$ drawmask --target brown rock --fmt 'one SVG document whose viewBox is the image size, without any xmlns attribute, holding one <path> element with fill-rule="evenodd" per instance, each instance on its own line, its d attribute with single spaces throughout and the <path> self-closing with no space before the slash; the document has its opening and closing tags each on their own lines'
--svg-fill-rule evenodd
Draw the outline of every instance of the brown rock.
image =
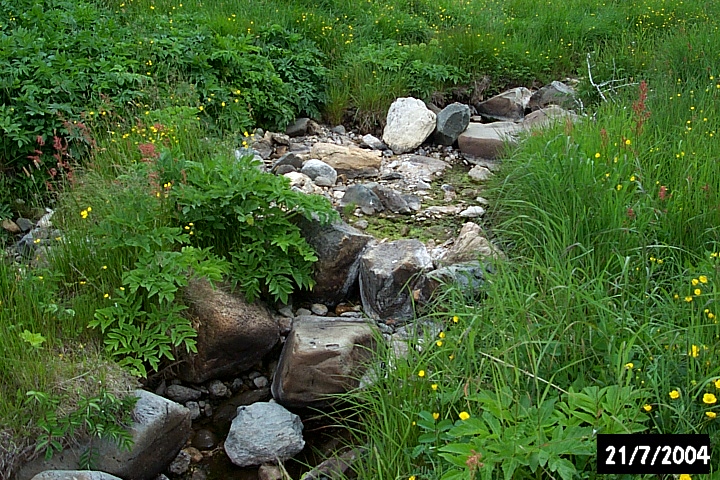
<svg viewBox="0 0 720 480">
<path fill-rule="evenodd" d="M 511 144 L 515 143 L 514 135 L 522 130 L 522 126 L 513 122 L 495 122 L 488 124 L 470 123 L 468 127 L 458 138 L 458 143 L 460 150 L 464 153 L 488 159 L 494 159 L 503 155 L 507 144 Z"/>
<path fill-rule="evenodd" d="M 325 403 L 328 399 L 327 395 L 341 393 L 357 387 L 364 370 L 364 365 L 369 359 L 375 347 L 377 326 L 364 320 L 332 317 L 300 316 L 295 319 L 292 331 L 286 340 L 275 374 L 271 390 L 276 401 L 286 407 L 301 407 Z"/>
<path fill-rule="evenodd" d="M 22 230 L 20 228 L 16 223 L 9 219 L 3 219 L 1 225 L 0 225 L 3 229 L 12 234 L 17 234 L 21 233 Z"/>
<path fill-rule="evenodd" d="M 476 105 L 477 112 L 483 116 L 494 120 L 507 121 L 513 121 L 523 119 L 525 108 L 527 108 L 532 93 L 526 87 L 518 87 L 502 93 Z"/>
<path fill-rule="evenodd" d="M 279 327 L 277 322 L 265 306 L 259 303 L 248 304 L 241 296 L 231 294 L 220 288 L 214 289 L 207 280 L 198 280 L 192 282 L 185 290 L 185 297 L 197 331 L 197 354 L 184 354 L 185 363 L 181 367 L 179 374 L 180 378 L 190 383 L 201 383 L 213 378 L 239 374 L 258 362 L 279 341 Z"/>
<path fill-rule="evenodd" d="M 340 174 L 344 174 L 347 178 L 368 177 L 377 176 L 380 168 L 382 155 L 380 151 L 369 150 L 353 147 L 342 146 L 334 144 L 320 142 L 313 145 L 309 157 L 318 159 L 326 163 L 335 169 Z"/>
<path fill-rule="evenodd" d="M 525 129 L 545 128 L 559 121 L 563 122 L 569 120 L 573 122 L 577 121 L 580 117 L 556 105 L 551 105 L 545 108 L 536 110 L 527 115 L 523 120 L 522 124 Z"/>
</svg>

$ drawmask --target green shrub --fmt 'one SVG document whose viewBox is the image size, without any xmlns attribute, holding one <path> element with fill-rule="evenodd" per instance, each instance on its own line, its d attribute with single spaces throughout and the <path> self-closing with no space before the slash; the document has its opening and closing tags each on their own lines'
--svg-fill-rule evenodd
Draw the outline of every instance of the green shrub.
<svg viewBox="0 0 720 480">
<path fill-rule="evenodd" d="M 314 217 L 325 223 L 337 218 L 337 214 L 325 198 L 290 190 L 287 178 L 262 172 L 258 163 L 250 156 L 243 156 L 238 159 L 228 156 L 219 155 L 202 162 L 185 161 L 185 179 L 172 190 L 172 198 L 180 209 L 182 222 L 193 236 L 195 245 L 207 248 L 213 247 L 215 254 L 232 261 L 231 277 L 250 302 L 262 295 L 285 302 L 296 287 L 312 288 L 312 265 L 317 259 L 312 248 L 301 236 L 299 227 L 292 222 L 293 217 L 300 216 L 310 219 Z"/>
</svg>

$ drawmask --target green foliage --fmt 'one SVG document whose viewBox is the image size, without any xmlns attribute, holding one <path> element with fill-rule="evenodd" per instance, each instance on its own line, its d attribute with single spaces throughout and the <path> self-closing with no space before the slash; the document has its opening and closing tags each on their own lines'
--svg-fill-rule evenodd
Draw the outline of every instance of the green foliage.
<svg viewBox="0 0 720 480">
<path fill-rule="evenodd" d="M 121 286 L 115 288 L 113 294 L 107 292 L 103 294 L 107 307 L 98 308 L 88 327 L 99 328 L 104 337 L 105 349 L 134 374 L 143 377 L 147 375 L 146 364 L 157 371 L 162 359 L 174 360 L 173 349 L 182 347 L 189 352 L 195 351 L 195 332 L 188 318 L 180 314 L 186 307 L 176 302 L 176 295 L 179 289 L 188 285 L 189 279 L 204 277 L 217 282 L 227 270 L 227 263 L 212 255 L 209 248 L 201 249 L 186 245 L 191 237 L 181 227 L 168 225 L 173 219 L 167 210 L 166 199 L 152 184 L 155 173 L 144 164 L 138 164 L 131 173 L 120 177 L 118 181 L 125 189 L 113 199 L 118 203 L 111 208 L 102 205 L 90 213 L 100 218 L 87 229 L 97 243 L 94 247 L 117 258 L 124 258 L 135 267 L 122 273 Z"/>
<path fill-rule="evenodd" d="M 81 397 L 75 409 L 67 415 L 57 415 L 63 403 L 68 401 L 68 395 L 57 396 L 37 391 L 27 391 L 28 404 L 35 404 L 41 409 L 42 415 L 38 425 L 42 432 L 37 441 L 35 452 L 44 451 L 46 460 L 52 459 L 53 454 L 63 449 L 63 440 L 79 432 L 91 438 L 89 448 L 82 454 L 79 467 L 85 469 L 92 469 L 93 450 L 92 439 L 105 439 L 113 441 L 120 447 L 129 451 L 133 442 L 127 427 L 131 421 L 130 414 L 138 398 L 131 396 L 118 398 L 103 388 L 97 396 L 89 397 Z"/>
<path fill-rule="evenodd" d="M 264 294 L 285 302 L 296 287 L 312 288 L 312 265 L 317 259 L 313 250 L 300 234 L 300 228 L 292 221 L 297 215 L 309 219 L 317 217 L 323 224 L 337 218 L 337 214 L 323 197 L 307 195 L 290 189 L 286 178 L 262 172 L 251 156 L 244 156 L 238 159 L 220 155 L 203 162 L 185 162 L 186 181 L 173 190 L 173 200 L 177 202 L 182 214 L 182 221 L 193 234 L 197 244 L 206 247 L 213 246 L 217 254 L 226 258 L 232 262 L 231 277 L 250 302 Z"/>
</svg>

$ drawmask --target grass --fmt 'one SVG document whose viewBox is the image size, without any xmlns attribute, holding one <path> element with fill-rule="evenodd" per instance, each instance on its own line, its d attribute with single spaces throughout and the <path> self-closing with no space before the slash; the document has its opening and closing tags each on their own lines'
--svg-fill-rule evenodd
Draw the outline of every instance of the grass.
<svg viewBox="0 0 720 480">
<path fill-rule="evenodd" d="M 153 253 L 171 256 L 190 243 L 177 216 L 161 206 L 170 177 L 181 179 L 181 167 L 167 158 L 198 161 L 243 145 L 253 127 L 280 129 L 297 115 L 307 114 L 326 122 L 352 124 L 364 132 L 381 130 L 388 105 L 398 96 L 469 101 L 476 80 L 491 78 L 484 97 L 511 85 L 537 86 L 569 76 L 581 78 L 578 88 L 588 117 L 529 138 L 510 156 L 482 195 L 492 201 L 486 219 L 509 259 L 497 261 L 479 297 L 448 285 L 436 303 L 419 312 L 439 327 L 418 350 L 414 338 L 406 358 L 387 358 L 387 375 L 348 398 L 362 414 L 363 423 L 350 426 L 367 449 L 355 469 L 359 478 L 404 479 L 595 477 L 594 432 L 708 433 L 717 446 L 716 396 L 720 394 L 718 302 L 720 242 L 720 173 L 717 168 L 720 82 L 718 2 L 665 0 L 600 1 L 394 0 L 266 0 L 248 3 L 237 0 L 115 0 L 111 3 L 54 0 L 41 8 L 0 0 L 0 55 L 4 62 L 2 89 L 0 157 L 0 216 L 16 208 L 15 196 L 22 196 L 32 208 L 41 199 L 52 199 L 62 235 L 45 270 L 0 264 L 0 436 L 11 435 L 14 445 L 2 441 L 0 466 L 6 474 L 40 440 L 66 442 L 114 420 L 89 416 L 87 432 L 74 431 L 61 421 L 73 413 L 57 409 L 54 400 L 71 407 L 128 391 L 135 381 L 111 362 L 103 332 L 86 328 L 119 292 L 143 247 L 100 249 L 85 241 L 132 186 L 137 201 L 161 179 L 156 216 L 133 221 L 137 242 L 162 237 L 163 248 Z M 47 195 L 45 179 L 57 188 L 65 181 L 63 193 Z M 87 66 L 85 58 L 103 56 L 108 63 Z M 39 167 L 27 158 L 40 148 Z M 714 450 L 710 465 L 718 471 L 718 453 Z M 169 178 L 152 178 L 153 167 Z M 173 154 L 153 160 L 162 149 Z M 374 231 L 390 232 L 380 221 Z M 150 294 L 141 301 L 158 306 Z"/>
</svg>

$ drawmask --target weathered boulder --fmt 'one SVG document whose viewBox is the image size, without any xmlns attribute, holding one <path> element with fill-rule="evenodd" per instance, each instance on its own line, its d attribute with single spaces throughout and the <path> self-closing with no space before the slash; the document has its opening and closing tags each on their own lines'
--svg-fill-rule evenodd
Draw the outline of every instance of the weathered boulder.
<svg viewBox="0 0 720 480">
<path fill-rule="evenodd" d="M 532 110 L 542 109 L 551 105 L 556 105 L 566 109 L 571 109 L 577 106 L 575 95 L 575 90 L 567 84 L 557 81 L 553 81 L 552 83 L 541 88 L 532 94 L 528 103 L 528 107 Z"/>
<path fill-rule="evenodd" d="M 341 393 L 358 386 L 358 380 L 362 375 L 365 363 L 371 356 L 375 346 L 375 334 L 377 327 L 373 324 L 361 319 L 311 316 L 300 316 L 295 319 L 292 331 L 288 336 L 277 367 L 271 389 L 276 401 L 289 407 L 300 407 L 322 404 L 328 400 L 327 395 Z"/>
<path fill-rule="evenodd" d="M 442 109 L 437 116 L 436 122 L 436 130 L 434 138 L 437 143 L 444 145 L 451 145 L 456 141 L 458 137 L 467 127 L 470 121 L 470 109 L 468 105 L 455 102 Z"/>
<path fill-rule="evenodd" d="M 273 402 L 261 402 L 246 406 L 242 406 L 237 409 L 237 415 L 232 422 L 230 431 L 225 441 L 224 450 L 234 465 L 243 467 L 260 465 L 264 463 L 274 463 L 287 460 L 301 451 L 305 444 L 302 435 L 303 426 L 300 417 L 288 411 L 282 406 Z"/>
<path fill-rule="evenodd" d="M 32 480 L 123 480 L 118 477 L 104 472 L 83 470 L 49 470 L 38 474 L 33 477 Z"/>
<path fill-rule="evenodd" d="M 143 390 L 137 390 L 135 394 L 138 400 L 132 414 L 133 422 L 128 430 L 132 436 L 133 444 L 130 451 L 120 449 L 114 442 L 106 441 L 94 442 L 94 446 L 97 450 L 97 461 L 93 468 L 99 471 L 106 472 L 126 480 L 153 480 L 176 456 L 191 434 L 191 423 L 188 409 L 172 401 Z M 17 480 L 26 480 L 41 472 L 49 470 L 77 470 L 80 456 L 88 445 L 79 445 L 55 454 L 50 460 L 38 459 L 22 467 L 16 476 Z"/>
<path fill-rule="evenodd" d="M 306 175 L 315 182 L 318 177 L 323 177 L 327 179 L 330 185 L 334 185 L 337 179 L 338 175 L 336 170 L 325 162 L 315 159 L 310 159 L 305 162 L 302 167 L 301 172 Z"/>
<path fill-rule="evenodd" d="M 532 92 L 528 89 L 524 87 L 518 87 L 504 92 L 476 105 L 475 106 L 478 113 L 483 116 L 493 120 L 506 121 L 515 121 L 523 118 L 525 110 L 528 106 Z"/>
<path fill-rule="evenodd" d="M 269 311 L 260 303 L 249 304 L 241 296 L 228 293 L 222 288 L 213 288 L 207 280 L 194 280 L 185 290 L 185 298 L 198 333 L 197 339 L 197 354 L 184 354 L 185 363 L 180 367 L 179 375 L 181 379 L 193 383 L 201 383 L 213 378 L 238 374 L 246 370 L 263 358 L 279 340 L 279 326 Z"/>
<path fill-rule="evenodd" d="M 490 124 L 470 123 L 467 128 L 458 138 L 458 142 L 459 148 L 463 153 L 488 159 L 494 159 L 502 156 L 505 151 L 506 144 L 512 144 L 516 142 L 514 136 L 522 130 L 522 126 L 513 122 L 495 122 Z"/>
<path fill-rule="evenodd" d="M 349 206 L 354 206 L 354 208 L 360 208 L 363 213 L 370 215 L 384 210 L 383 204 L 378 196 L 367 186 L 363 184 L 353 184 L 347 188 L 344 195 L 340 201 L 339 205 L 342 207 Z"/>
<path fill-rule="evenodd" d="M 573 122 L 577 121 L 580 117 L 575 114 L 555 105 L 550 105 L 544 108 L 536 110 L 526 115 L 522 122 L 523 127 L 528 130 L 538 128 L 545 128 L 556 122 L 569 120 Z"/>
<path fill-rule="evenodd" d="M 413 311 L 411 297 L 411 292 L 423 282 L 422 275 L 433 268 L 432 260 L 425 246 L 419 240 L 411 239 L 377 244 L 367 249 L 361 258 L 359 275 L 361 299 L 364 312 L 372 318 L 377 320 L 394 321 L 410 320 L 413 316 Z"/>
<path fill-rule="evenodd" d="M 381 152 L 374 150 L 368 150 L 355 147 L 350 147 L 327 143 L 319 142 L 314 144 L 310 152 L 310 157 L 321 160 L 336 170 L 339 174 L 343 174 L 350 179 L 360 177 L 368 177 L 377 176 L 381 163 Z"/>
<path fill-rule="evenodd" d="M 170 385 L 166 390 L 165 396 L 171 400 L 181 404 L 194 400 L 198 400 L 202 396 L 202 392 L 198 390 L 180 385 Z"/>
<path fill-rule="evenodd" d="M 439 265 L 448 265 L 472 261 L 476 261 L 480 257 L 503 257 L 503 253 L 484 236 L 481 227 L 473 222 L 467 222 L 463 226 L 452 246 L 443 254 L 438 259 Z"/>
<path fill-rule="evenodd" d="M 436 126 L 436 115 L 420 100 L 410 97 L 396 99 L 392 104 L 389 109 L 382 139 L 395 154 L 405 153 L 418 147 L 432 134 Z"/>
<path fill-rule="evenodd" d="M 343 222 L 339 222 L 322 226 L 319 222 L 302 219 L 299 223 L 302 235 L 315 251 L 318 259 L 314 267 L 314 279 L 316 283 L 312 290 L 301 293 L 309 301 L 334 306 L 346 299 L 350 293 L 357 284 L 360 254 L 373 237 L 363 233 Z"/>
</svg>

